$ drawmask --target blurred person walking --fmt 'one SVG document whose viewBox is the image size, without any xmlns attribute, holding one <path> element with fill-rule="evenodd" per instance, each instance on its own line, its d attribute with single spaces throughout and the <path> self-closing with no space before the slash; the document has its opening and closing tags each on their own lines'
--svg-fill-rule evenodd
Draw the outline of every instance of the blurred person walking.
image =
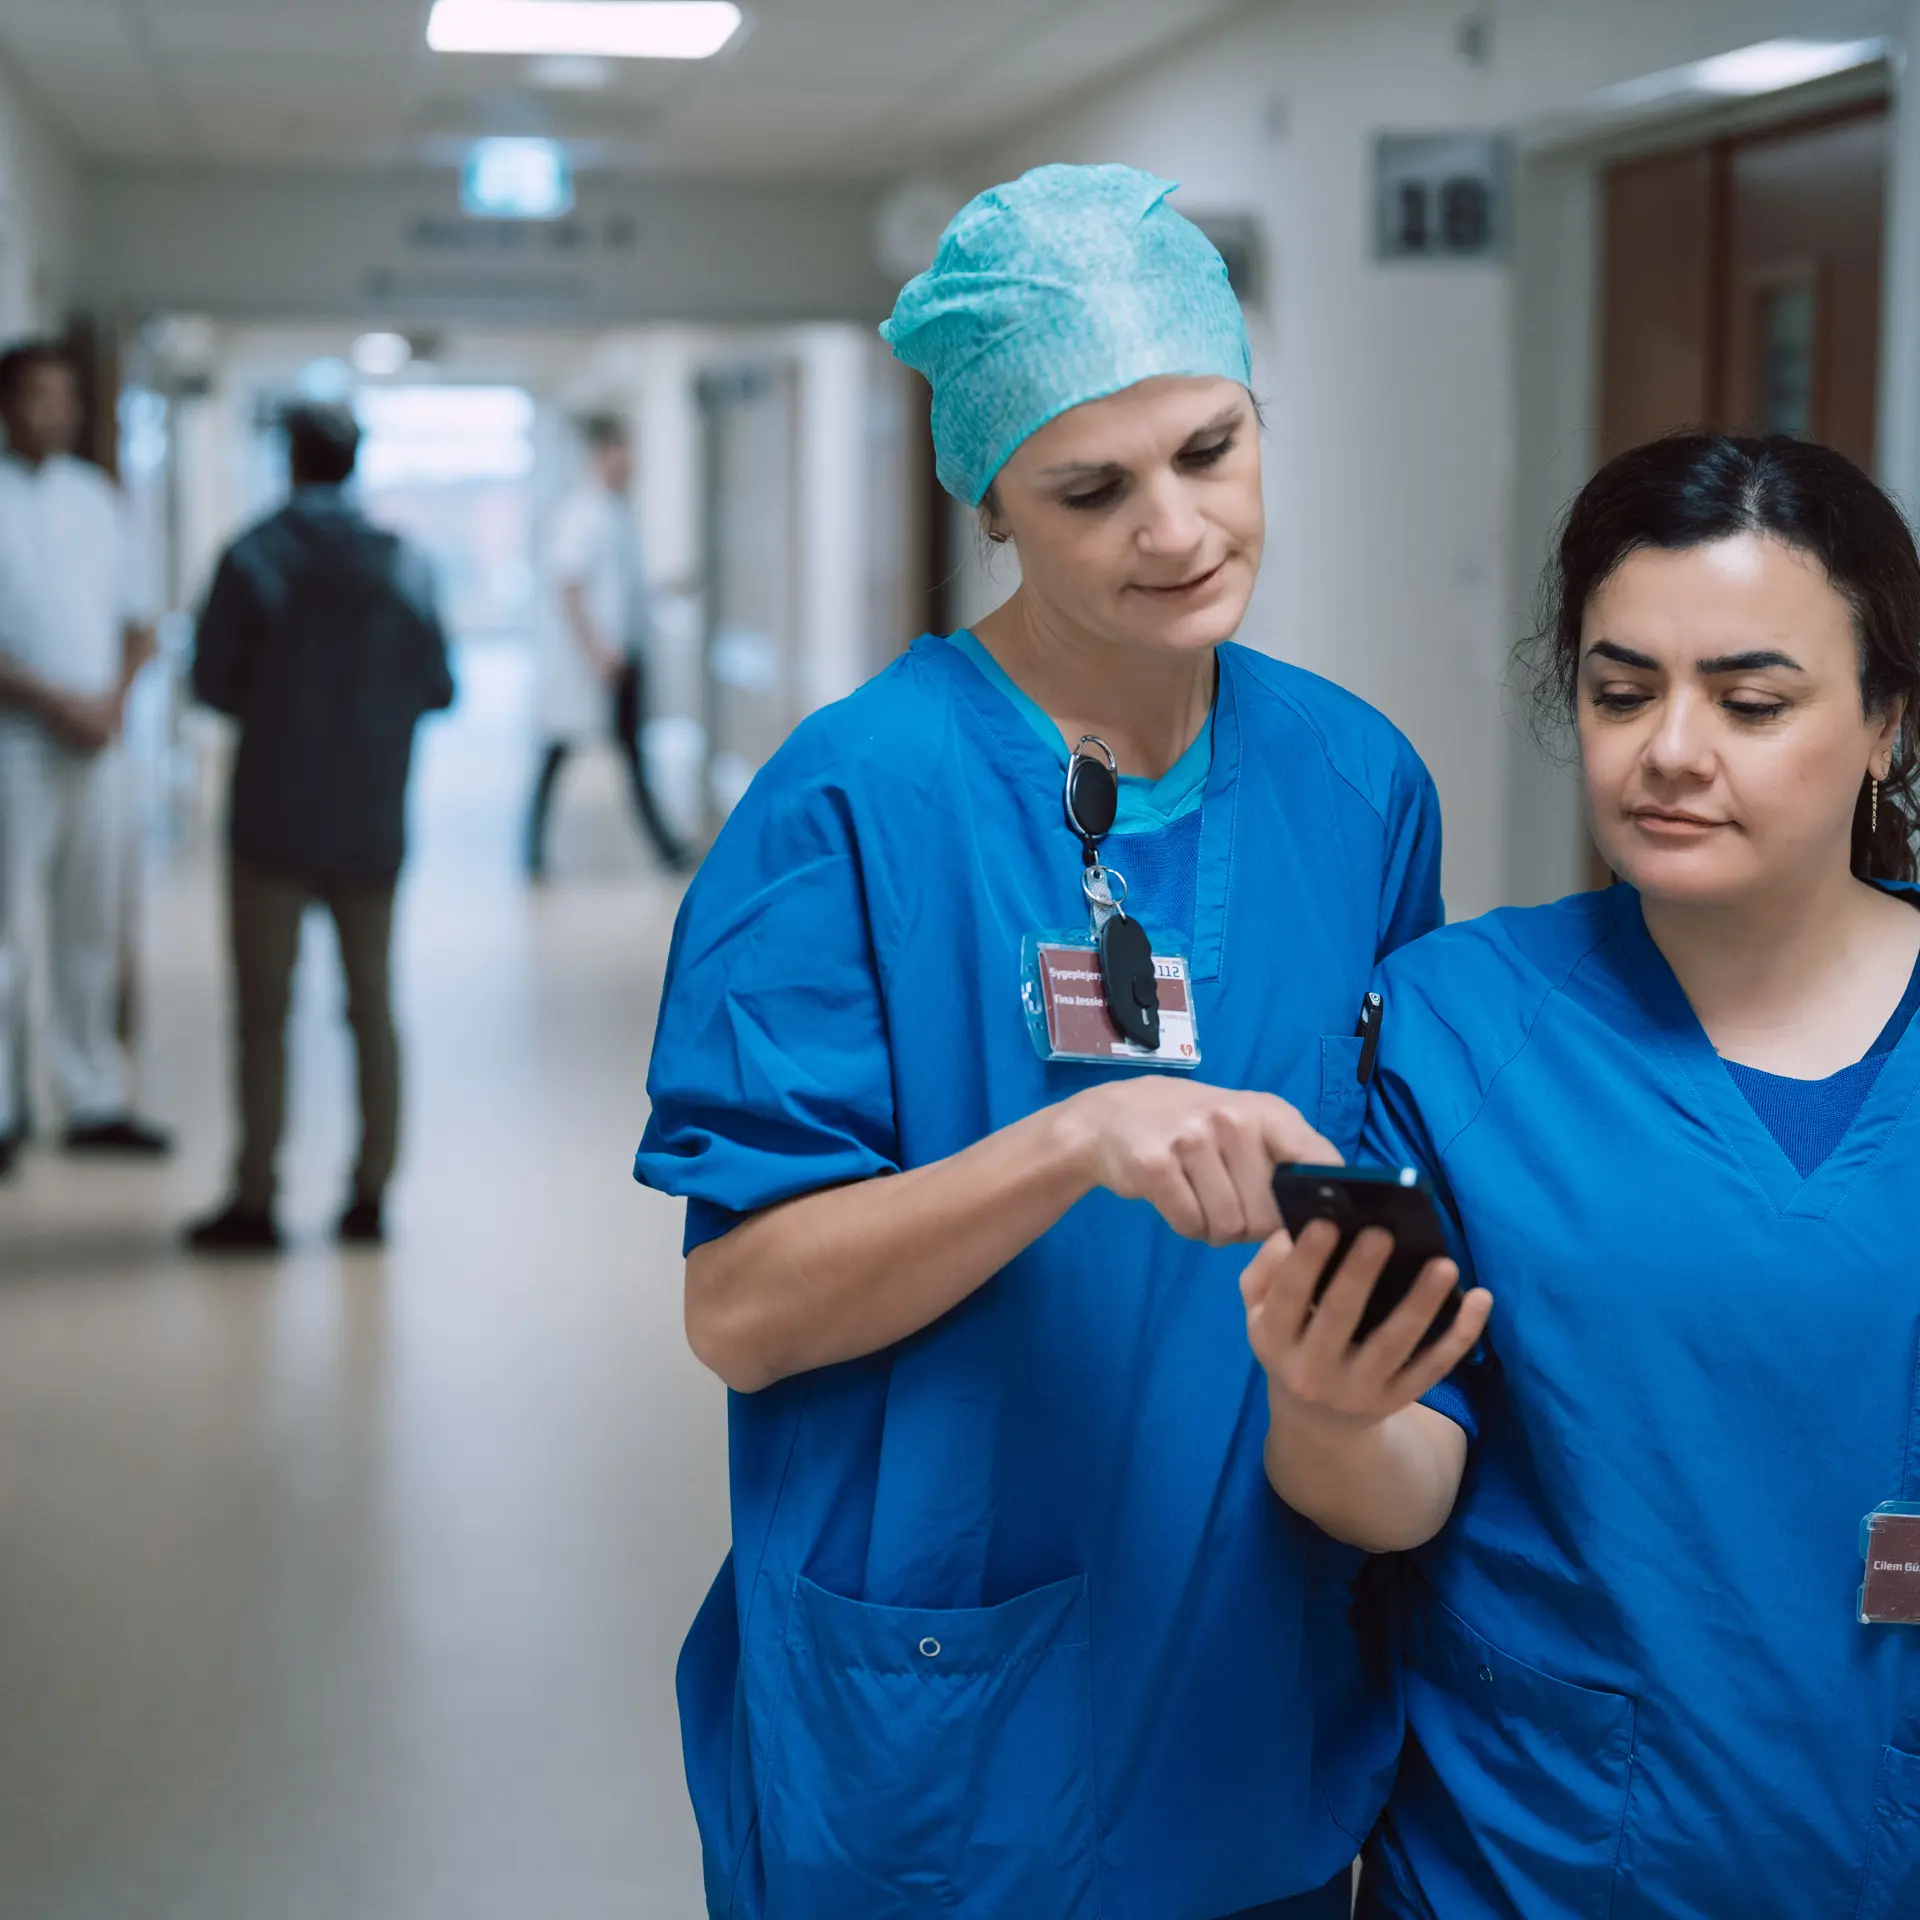
<svg viewBox="0 0 1920 1920">
<path fill-rule="evenodd" d="M 527 820 L 524 859 L 529 878 L 545 879 L 548 822 L 559 775 L 575 747 L 609 728 L 627 766 L 636 813 L 662 865 L 672 872 L 686 871 L 692 858 L 664 819 L 647 777 L 641 738 L 647 716 L 647 653 L 653 639 L 650 600 L 630 498 L 635 456 L 627 424 L 614 414 L 594 414 L 579 423 L 589 462 L 580 482 L 560 503 L 547 529 L 542 617 L 543 660 L 539 710 L 544 749 Z"/>
<path fill-rule="evenodd" d="M 0 355 L 0 422 L 7 444 L 0 462 L 0 1176 L 12 1170 L 27 1132 L 27 1088 L 32 956 L 43 950 L 51 970 L 44 1043 L 70 1151 L 158 1155 L 170 1150 L 170 1137 L 129 1111 L 129 1061 L 116 1029 L 121 947 L 123 831 L 119 742 L 127 691 L 155 650 L 153 629 L 135 591 L 120 495 L 105 474 L 74 456 L 82 426 L 76 369 L 56 344 L 30 341 Z"/>
<path fill-rule="evenodd" d="M 286 1021 L 302 922 L 309 904 L 324 904 L 336 926 L 357 1057 L 361 1139 L 349 1201 L 336 1230 L 348 1244 L 376 1244 L 384 1238 L 384 1193 L 397 1161 L 401 1062 L 389 991 L 393 901 L 405 850 L 405 800 L 416 723 L 426 712 L 449 707 L 455 694 L 431 574 L 424 558 L 395 535 L 372 526 L 343 491 L 356 463 L 360 430 L 345 407 L 297 407 L 287 418 L 292 500 L 239 538 L 224 554 L 199 621 L 192 683 L 201 700 L 241 723 L 230 794 L 230 929 L 237 998 L 237 1081 L 241 1134 L 230 1201 L 188 1230 L 197 1251 L 271 1251 L 282 1243 L 275 1211 L 277 1164 L 285 1121 Z"/>
</svg>

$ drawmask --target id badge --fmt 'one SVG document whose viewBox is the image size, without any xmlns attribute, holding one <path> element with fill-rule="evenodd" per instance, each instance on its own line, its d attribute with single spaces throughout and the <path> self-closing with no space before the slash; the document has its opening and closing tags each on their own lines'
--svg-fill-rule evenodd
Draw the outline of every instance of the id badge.
<svg viewBox="0 0 1920 1920">
<path fill-rule="evenodd" d="M 1861 1549 L 1866 1572 L 1859 1596 L 1858 1617 L 1861 1624 L 1920 1625 L 1920 1503 L 1888 1502 L 1875 1509 L 1861 1523 Z"/>
<path fill-rule="evenodd" d="M 1147 1066 L 1186 1071 L 1199 1067 L 1201 1056 L 1188 959 L 1176 951 L 1154 950 L 1153 963 L 1158 992 L 1161 1045 L 1155 1051 L 1122 1036 L 1106 1004 L 1096 939 L 1086 932 L 1028 934 L 1023 945 L 1023 1006 L 1034 1045 L 1042 1060 Z"/>
</svg>

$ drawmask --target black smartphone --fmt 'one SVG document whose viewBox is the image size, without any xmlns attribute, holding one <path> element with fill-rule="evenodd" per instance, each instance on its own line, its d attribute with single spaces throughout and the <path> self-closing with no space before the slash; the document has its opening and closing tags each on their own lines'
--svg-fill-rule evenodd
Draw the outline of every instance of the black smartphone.
<svg viewBox="0 0 1920 1920">
<path fill-rule="evenodd" d="M 1430 1260 L 1451 1257 L 1430 1184 L 1414 1170 L 1284 1163 L 1275 1169 L 1272 1185 L 1276 1202 L 1287 1231 L 1297 1238 L 1313 1221 L 1328 1220 L 1339 1230 L 1339 1243 L 1316 1288 L 1315 1301 L 1324 1293 L 1359 1233 L 1370 1226 L 1392 1235 L 1395 1248 L 1374 1287 L 1355 1332 L 1355 1344 L 1364 1341 L 1400 1304 Z M 1442 1304 L 1418 1345 L 1422 1350 L 1444 1335 L 1456 1317 L 1464 1298 L 1458 1284 Z"/>
</svg>

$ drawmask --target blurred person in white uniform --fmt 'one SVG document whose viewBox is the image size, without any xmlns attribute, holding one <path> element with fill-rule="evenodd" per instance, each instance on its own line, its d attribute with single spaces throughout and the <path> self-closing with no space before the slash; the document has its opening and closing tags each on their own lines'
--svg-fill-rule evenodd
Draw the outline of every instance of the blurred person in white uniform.
<svg viewBox="0 0 1920 1920">
<path fill-rule="evenodd" d="M 127 691 L 155 650 L 154 632 L 131 579 L 131 554 L 119 494 L 104 473 L 72 456 L 82 427 L 76 371 L 55 344 L 32 342 L 0 354 L 0 421 L 7 447 L 0 459 L 0 1175 L 12 1169 L 25 1137 L 28 1048 L 42 1045 L 64 1117 L 68 1150 L 156 1156 L 170 1150 L 170 1137 L 131 1112 L 129 1062 L 117 1033 L 124 853 L 119 743 Z M 42 951 L 51 965 L 44 1035 L 30 1033 L 29 969 Z"/>
<path fill-rule="evenodd" d="M 640 740 L 647 715 L 647 653 L 653 639 L 650 601 L 631 498 L 635 456 L 627 424 L 615 414 L 594 414 L 579 423 L 588 456 L 586 473 L 556 509 L 547 528 L 541 589 L 540 638 L 543 651 L 539 706 L 543 753 L 526 827 L 524 862 L 531 879 L 545 878 L 548 822 L 559 774 L 576 746 L 611 734 L 625 761 L 639 821 L 664 868 L 677 873 L 691 866 L 691 856 L 667 823 L 649 784 Z"/>
</svg>

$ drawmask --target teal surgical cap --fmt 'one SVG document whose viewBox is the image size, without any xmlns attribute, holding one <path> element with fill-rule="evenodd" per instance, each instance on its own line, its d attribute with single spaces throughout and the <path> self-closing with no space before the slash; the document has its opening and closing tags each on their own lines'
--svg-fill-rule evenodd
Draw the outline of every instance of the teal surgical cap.
<svg viewBox="0 0 1920 1920">
<path fill-rule="evenodd" d="M 948 492 L 975 506 L 1014 450 L 1045 423 L 1076 406 L 1159 376 L 1218 376 L 1246 385 L 1252 369 L 1244 320 L 1220 255 L 1198 228 L 1167 204 L 1175 184 L 1123 165 L 1048 165 L 975 197 L 946 227 L 933 265 L 906 285 L 881 333 L 899 359 L 929 379 L 938 475 Z"/>
</svg>

